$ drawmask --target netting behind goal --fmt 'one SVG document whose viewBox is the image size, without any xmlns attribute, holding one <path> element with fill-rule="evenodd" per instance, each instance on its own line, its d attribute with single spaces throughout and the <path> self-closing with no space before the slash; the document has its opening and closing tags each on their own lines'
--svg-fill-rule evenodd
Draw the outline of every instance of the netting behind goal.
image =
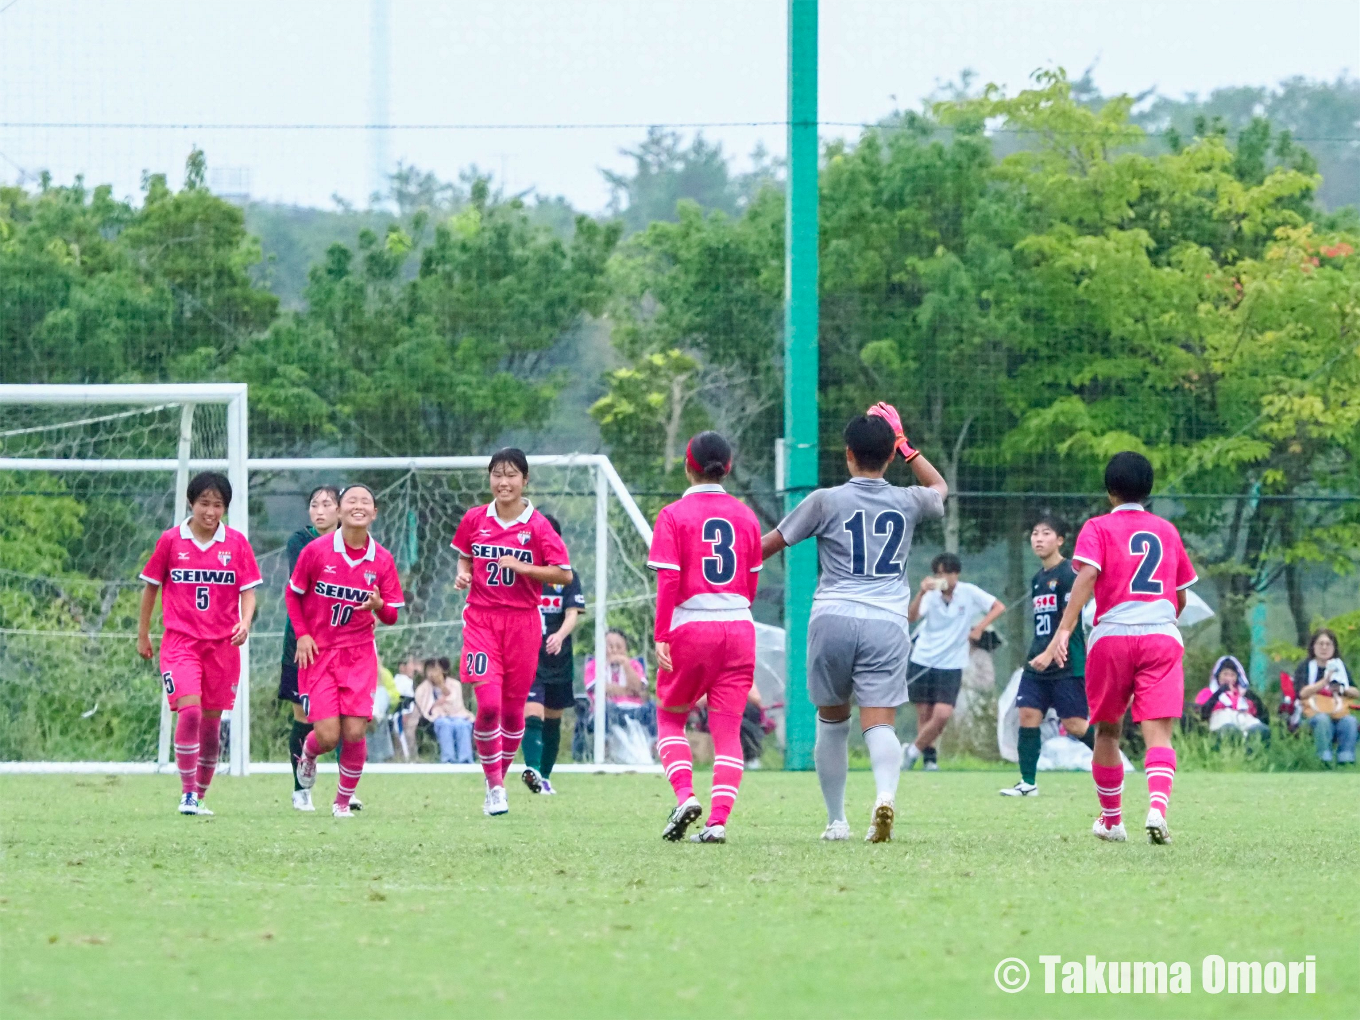
<svg viewBox="0 0 1360 1020">
<path fill-rule="evenodd" d="M 180 517 L 181 491 L 188 471 L 209 465 L 226 470 L 231 446 L 227 403 L 186 404 L 179 400 L 133 403 L 124 401 L 82 404 L 0 402 L 0 759 L 150 761 L 157 757 L 162 698 L 156 669 L 137 655 L 135 637 L 141 584 L 135 576 L 162 531 Z"/>
<path fill-rule="evenodd" d="M 96 387 L 63 389 L 84 404 L 26 401 L 44 387 L 0 387 L 0 762 L 166 762 L 168 729 L 156 664 L 141 659 L 135 649 L 141 568 L 160 533 L 186 515 L 183 492 L 189 474 L 207 468 L 235 471 L 232 525 L 247 528 L 265 577 L 247 663 L 247 683 L 230 718 L 233 769 L 241 772 L 249 762 L 285 762 L 289 706 L 276 700 L 282 654 L 287 539 L 308 522 L 307 497 L 317 485 L 362 481 L 375 491 L 380 509 L 374 533 L 396 558 L 408 603 L 396 626 L 377 628 L 381 662 L 393 671 L 408 654 L 458 662 L 465 596 L 453 590 L 457 558 L 448 544 L 466 508 L 489 500 L 485 458 L 253 460 L 247 465 L 243 447 L 244 386 L 234 410 L 226 403 L 155 398 L 157 388 L 141 387 L 134 403 Z M 575 636 L 576 707 L 565 719 L 562 759 L 641 765 L 652 760 L 628 722 L 610 710 L 596 727 L 592 700 L 584 685 L 584 663 L 604 638 L 599 623 L 625 631 L 636 655 L 644 655 L 653 611 L 652 581 L 644 566 L 649 529 L 604 456 L 531 457 L 530 499 L 559 520 L 588 604 Z M 423 760 L 435 759 L 432 737 L 423 727 L 420 736 Z M 597 611 L 602 589 L 607 611 Z"/>
<path fill-rule="evenodd" d="M 422 659 L 447 657 L 456 669 L 462 645 L 463 593 L 453 591 L 458 556 L 449 546 L 458 522 L 469 507 L 490 501 L 485 458 L 469 458 L 467 467 L 340 466 L 345 462 L 316 461 L 315 466 L 287 460 L 281 468 L 256 460 L 251 471 L 252 537 L 266 583 L 252 643 L 252 761 L 285 761 L 289 706 L 276 703 L 285 616 L 281 593 L 288 571 L 284 548 L 290 534 L 307 524 L 307 496 L 316 486 L 363 481 L 374 490 L 380 508 L 373 534 L 395 557 L 408 603 L 395 626 L 376 629 L 381 662 L 394 671 L 410 652 Z M 603 457 L 531 457 L 531 481 L 526 493 L 537 508 L 557 518 L 588 603 L 574 636 L 577 706 L 564 721 L 562 760 L 595 761 L 593 705 L 584 685 L 584 660 L 595 653 L 598 579 L 604 570 L 607 590 L 606 624 L 625 631 L 636 654 L 643 654 L 643 637 L 651 632 L 653 584 L 644 567 L 646 544 L 618 498 L 609 498 L 605 510 L 607 550 L 602 561 L 597 550 L 597 515 Z M 610 712 L 605 725 L 605 759 L 634 764 L 622 735 L 609 735 Z M 432 759 L 436 749 L 424 726 L 419 732 L 422 758 Z"/>
</svg>

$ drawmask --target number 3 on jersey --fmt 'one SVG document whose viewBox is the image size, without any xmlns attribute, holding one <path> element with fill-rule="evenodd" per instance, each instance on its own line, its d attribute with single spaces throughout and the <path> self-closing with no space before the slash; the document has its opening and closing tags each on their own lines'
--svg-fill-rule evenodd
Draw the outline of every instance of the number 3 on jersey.
<svg viewBox="0 0 1360 1020">
<path fill-rule="evenodd" d="M 1163 558 L 1163 548 L 1159 537 L 1152 532 L 1141 531 L 1133 534 L 1129 541 L 1129 550 L 1131 555 L 1140 557 L 1141 561 L 1129 586 L 1131 593 L 1158 595 L 1163 593 L 1163 582 L 1152 579 Z"/>
<path fill-rule="evenodd" d="M 883 511 L 875 516 L 871 530 L 874 536 L 886 536 L 873 568 L 874 576 L 888 576 L 900 574 L 903 566 L 895 562 L 906 532 L 906 523 L 903 515 L 896 511 Z M 865 511 L 859 510 L 843 522 L 843 530 L 850 533 L 852 541 L 852 575 L 865 575 L 868 558 Z"/>
<path fill-rule="evenodd" d="M 737 561 L 734 549 L 735 537 L 735 530 L 731 522 L 723 518 L 710 518 L 704 521 L 701 534 L 702 541 L 710 545 L 711 555 L 702 558 L 703 577 L 711 584 L 723 585 L 731 582 L 736 575 Z"/>
</svg>

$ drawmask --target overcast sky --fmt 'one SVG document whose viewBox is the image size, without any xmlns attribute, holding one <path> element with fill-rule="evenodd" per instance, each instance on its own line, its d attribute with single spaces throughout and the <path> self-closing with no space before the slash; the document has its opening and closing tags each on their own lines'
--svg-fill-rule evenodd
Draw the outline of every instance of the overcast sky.
<svg viewBox="0 0 1360 1020">
<path fill-rule="evenodd" d="M 90 183 L 112 182 L 119 195 L 135 194 L 142 169 L 168 172 L 177 184 L 191 143 L 205 148 L 211 169 L 244 172 L 254 197 L 327 206 L 333 193 L 362 203 L 375 177 L 372 132 L 360 130 L 174 129 L 21 126 L 56 122 L 160 124 L 367 124 L 375 118 L 369 59 L 375 11 L 387 6 L 390 60 L 388 117 L 391 124 L 661 124 L 780 121 L 785 115 L 785 0 L 329 0 L 322 2 L 263 0 L 0 0 L 0 181 L 48 168 L 60 182 L 82 172 Z M 1325 79 L 1360 70 L 1360 0 L 1122 0 L 823 0 L 821 7 L 821 120 L 871 122 L 898 105 L 910 106 L 965 68 L 1016 91 L 1037 67 L 1064 65 L 1074 77 L 1094 63 L 1096 84 L 1107 93 L 1155 88 L 1172 96 L 1238 84 L 1272 84 L 1295 74 Z M 395 130 L 387 133 L 387 154 L 449 177 L 474 162 L 515 190 L 536 188 L 594 212 L 608 201 L 599 168 L 627 165 L 617 151 L 642 137 L 642 127 L 546 130 Z M 707 127 L 704 133 L 743 158 L 758 141 L 782 154 L 784 129 L 769 127 Z M 826 126 L 824 136 L 855 132 Z"/>
</svg>

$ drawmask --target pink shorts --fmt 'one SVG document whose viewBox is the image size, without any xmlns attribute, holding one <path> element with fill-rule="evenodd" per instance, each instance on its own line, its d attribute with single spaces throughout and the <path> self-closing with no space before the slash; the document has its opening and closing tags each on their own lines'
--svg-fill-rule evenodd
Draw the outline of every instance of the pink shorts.
<svg viewBox="0 0 1360 1020">
<path fill-rule="evenodd" d="M 171 709 L 176 710 L 179 699 L 190 696 L 200 696 L 201 708 L 206 711 L 227 711 L 233 707 L 240 675 L 241 649 L 226 640 L 195 639 L 174 631 L 166 631 L 163 637 L 159 660 L 164 690 Z"/>
<path fill-rule="evenodd" d="M 657 679 L 657 694 L 660 707 L 664 709 L 688 709 L 701 697 L 707 694 L 709 710 L 742 715 L 754 680 L 755 658 L 755 625 L 748 621 L 696 621 L 681 625 L 672 632 L 670 646 L 673 671 L 659 671 Z"/>
<path fill-rule="evenodd" d="M 542 616 L 537 608 L 496 610 L 470 607 L 463 612 L 463 644 L 460 662 L 461 682 L 476 685 L 489 684 L 500 686 L 502 703 L 525 702 L 535 679 L 543 637 Z"/>
<path fill-rule="evenodd" d="M 371 642 L 320 650 L 311 665 L 299 668 L 298 685 L 301 702 L 310 723 L 343 715 L 368 719 L 372 717 L 373 701 L 378 681 L 378 661 L 375 645 Z"/>
<path fill-rule="evenodd" d="M 1183 646 L 1175 638 L 1165 634 L 1102 636 L 1088 648 L 1085 679 L 1091 722 L 1119 722 L 1132 702 L 1134 722 L 1164 718 L 1178 718 L 1182 715 L 1184 699 Z"/>
</svg>

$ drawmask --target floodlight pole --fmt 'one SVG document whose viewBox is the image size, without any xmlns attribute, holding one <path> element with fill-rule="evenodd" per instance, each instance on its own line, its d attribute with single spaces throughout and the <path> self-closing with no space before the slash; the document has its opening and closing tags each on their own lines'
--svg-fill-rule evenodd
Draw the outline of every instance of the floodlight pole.
<svg viewBox="0 0 1360 1020">
<path fill-rule="evenodd" d="M 818 0 L 788 0 L 788 179 L 786 201 L 785 260 L 786 269 L 784 351 L 784 400 L 785 512 L 790 511 L 818 485 L 818 241 Z M 806 694 L 806 640 L 813 593 L 817 580 L 817 550 L 814 542 L 804 542 L 785 551 L 784 616 L 786 636 L 786 770 L 811 770 L 815 737 L 815 710 Z"/>
</svg>

